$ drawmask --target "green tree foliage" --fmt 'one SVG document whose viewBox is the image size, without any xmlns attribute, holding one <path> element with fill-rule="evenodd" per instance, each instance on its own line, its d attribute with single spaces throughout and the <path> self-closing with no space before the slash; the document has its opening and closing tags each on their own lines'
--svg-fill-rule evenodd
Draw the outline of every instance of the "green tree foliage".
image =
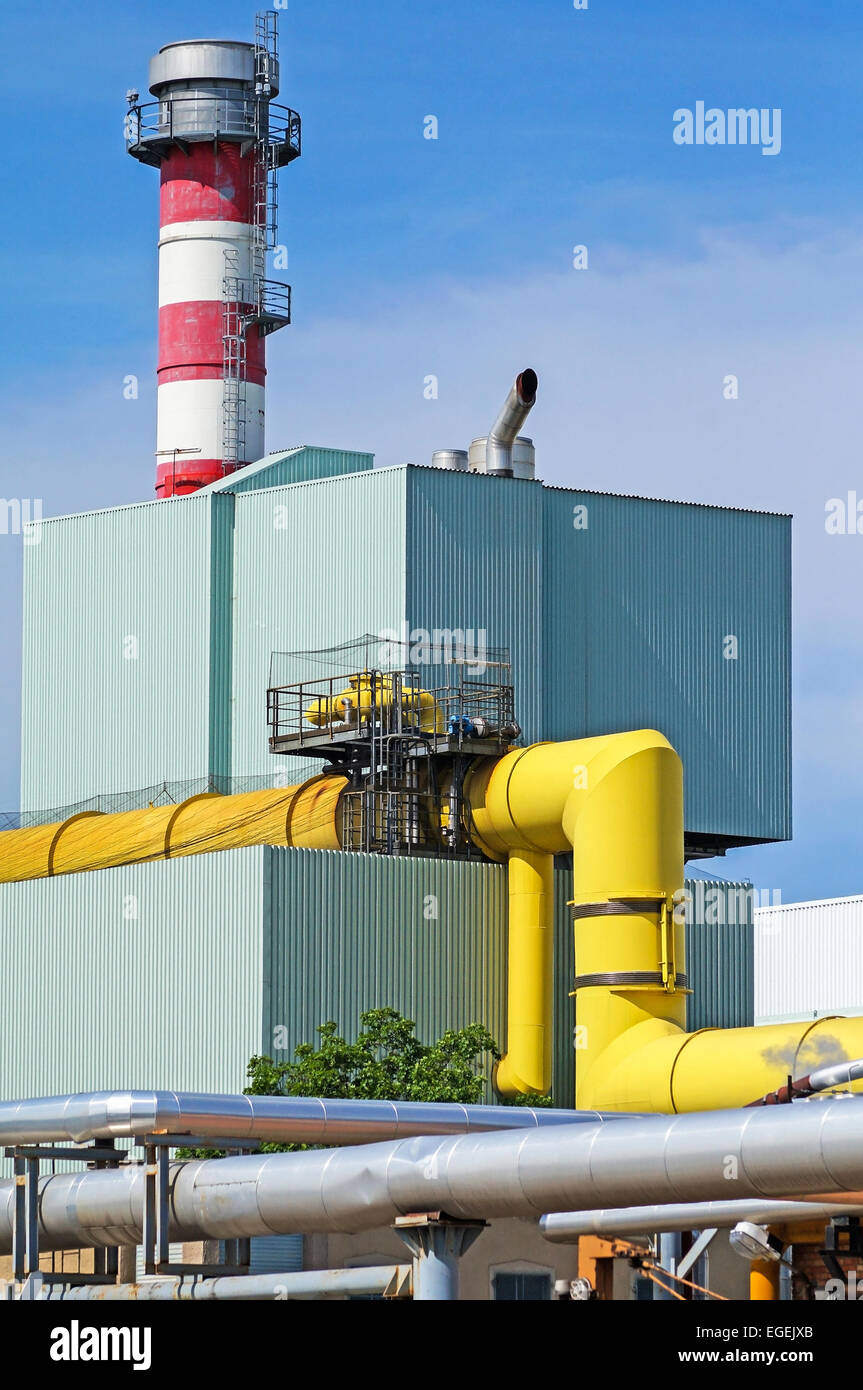
<svg viewBox="0 0 863 1390">
<path fill-rule="evenodd" d="M 253 1095 L 392 1100 L 476 1104 L 482 1100 L 486 1080 L 480 1062 L 487 1057 L 496 1062 L 501 1055 L 495 1040 L 482 1025 L 474 1023 L 456 1031 L 448 1030 L 438 1041 L 425 1045 L 415 1035 L 416 1024 L 391 1008 L 379 1008 L 362 1013 L 360 1034 L 353 1043 L 341 1036 L 333 1020 L 319 1026 L 319 1047 L 306 1042 L 296 1047 L 293 1061 L 275 1062 L 270 1056 L 252 1056 L 247 1067 L 248 1085 L 243 1093 Z M 552 1104 L 550 1097 L 520 1096 L 512 1104 L 546 1106 Z M 260 1146 L 266 1152 L 289 1151 L 306 1146 L 267 1143 Z M 180 1150 L 179 1157 L 213 1157 L 219 1155 L 209 1150 Z"/>
<path fill-rule="evenodd" d="M 456 1031 L 448 1031 L 435 1043 L 426 1045 L 415 1036 L 415 1023 L 389 1007 L 363 1012 L 360 1033 L 353 1043 L 341 1036 L 334 1021 L 319 1026 L 320 1045 L 300 1044 L 295 1050 L 295 1060 L 278 1064 L 268 1057 L 256 1056 L 249 1061 L 247 1094 L 441 1102 L 479 1103 L 486 1080 L 477 1065 L 486 1054 L 497 1061 L 501 1054 L 487 1029 L 475 1023 Z"/>
</svg>

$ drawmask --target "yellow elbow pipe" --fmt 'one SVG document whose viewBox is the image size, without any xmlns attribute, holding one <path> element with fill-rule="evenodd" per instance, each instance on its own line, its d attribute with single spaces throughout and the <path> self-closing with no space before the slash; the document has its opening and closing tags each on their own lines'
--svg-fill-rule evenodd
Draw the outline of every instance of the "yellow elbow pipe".
<svg viewBox="0 0 863 1390">
<path fill-rule="evenodd" d="M 508 859 L 510 870 L 510 941 L 507 1052 L 497 1071 L 497 1086 L 504 1095 L 549 1089 L 548 1055 L 539 1039 L 550 1038 L 552 1022 L 551 930 L 537 930 L 544 898 L 530 878 L 542 861 L 568 848 L 572 850 L 576 978 L 576 1104 L 579 1108 L 670 1113 L 746 1105 L 820 1064 L 863 1056 L 863 1018 L 831 1019 L 766 1027 L 686 1033 L 685 916 L 678 896 L 683 885 L 683 822 L 682 769 L 679 758 L 662 734 L 649 730 L 519 749 L 473 771 L 465 783 L 472 838 L 491 858 Z"/>
<path fill-rule="evenodd" d="M 671 1030 L 681 1032 L 685 1018 L 683 925 L 674 922 L 673 897 L 682 885 L 682 771 L 679 758 L 662 735 L 652 730 L 517 749 L 492 765 L 483 764 L 470 775 L 465 786 L 474 841 L 492 858 L 507 858 L 521 881 L 524 855 L 545 859 L 550 873 L 553 854 L 572 849 L 577 969 L 586 982 L 577 994 L 576 1023 L 579 1084 L 575 1103 L 582 1106 L 581 1085 L 602 1053 L 619 1034 L 638 1024 L 659 1018 Z M 534 1078 L 530 1090 L 549 1090 L 551 1070 L 535 1065 L 541 1026 L 550 1039 L 552 1023 L 551 930 L 530 932 L 522 894 L 511 887 L 507 1053 L 497 1072 L 497 1085 L 505 1096 L 527 1090 L 525 1078 Z"/>
<path fill-rule="evenodd" d="M 788 1076 L 803 1077 L 820 1065 L 863 1056 L 863 1016 L 733 1029 L 709 1029 L 690 1034 L 674 1029 L 660 1030 L 654 1021 L 637 1025 L 621 1033 L 599 1057 L 579 1091 L 585 1105 L 623 1111 L 644 1110 L 666 1113 L 740 1107 L 752 1103 L 784 1084 Z M 849 1089 L 860 1090 L 859 1082 Z"/>
</svg>

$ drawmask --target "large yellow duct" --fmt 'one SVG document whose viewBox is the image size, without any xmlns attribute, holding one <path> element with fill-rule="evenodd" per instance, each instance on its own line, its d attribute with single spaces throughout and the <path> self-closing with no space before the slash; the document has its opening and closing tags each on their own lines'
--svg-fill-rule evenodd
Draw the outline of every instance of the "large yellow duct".
<svg viewBox="0 0 863 1390">
<path fill-rule="evenodd" d="M 547 1091 L 550 1083 L 552 909 L 550 898 L 522 892 L 522 856 L 530 855 L 534 873 L 544 855 L 548 874 L 554 854 L 572 849 L 576 972 L 576 1106 L 605 1110 L 671 1112 L 743 1106 L 817 1064 L 863 1056 L 863 1017 L 744 1029 L 685 1032 L 685 923 L 682 908 L 674 909 L 683 881 L 682 768 L 677 754 L 661 733 L 645 730 L 557 744 L 537 744 L 476 768 L 465 784 L 473 839 L 490 857 L 508 860 L 517 873 L 510 886 L 510 952 L 507 1054 L 498 1067 L 497 1084 L 503 1095 Z"/>
<path fill-rule="evenodd" d="M 0 882 L 11 882 L 259 844 L 328 849 L 339 849 L 337 802 L 346 782 L 339 776 L 317 776 L 300 785 L 232 796 L 206 794 L 193 797 L 181 803 L 110 815 L 86 812 L 58 823 L 0 834 Z"/>
</svg>

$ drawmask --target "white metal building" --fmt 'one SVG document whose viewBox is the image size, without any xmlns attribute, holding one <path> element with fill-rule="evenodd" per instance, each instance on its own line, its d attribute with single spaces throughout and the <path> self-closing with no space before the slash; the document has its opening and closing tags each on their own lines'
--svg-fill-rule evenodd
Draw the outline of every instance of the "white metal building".
<svg viewBox="0 0 863 1390">
<path fill-rule="evenodd" d="M 819 1018 L 830 1014 L 863 1015 L 863 895 L 759 908 L 755 909 L 755 1024 Z"/>
</svg>

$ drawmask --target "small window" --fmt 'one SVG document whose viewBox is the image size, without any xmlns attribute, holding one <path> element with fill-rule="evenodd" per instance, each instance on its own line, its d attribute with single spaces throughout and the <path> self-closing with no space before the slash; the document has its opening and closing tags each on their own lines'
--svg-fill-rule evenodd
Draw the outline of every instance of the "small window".
<svg viewBox="0 0 863 1390">
<path fill-rule="evenodd" d="M 550 1301 L 552 1297 L 552 1278 L 550 1274 L 540 1273 L 500 1272 L 493 1275 L 493 1300 L 514 1301 Z"/>
</svg>

